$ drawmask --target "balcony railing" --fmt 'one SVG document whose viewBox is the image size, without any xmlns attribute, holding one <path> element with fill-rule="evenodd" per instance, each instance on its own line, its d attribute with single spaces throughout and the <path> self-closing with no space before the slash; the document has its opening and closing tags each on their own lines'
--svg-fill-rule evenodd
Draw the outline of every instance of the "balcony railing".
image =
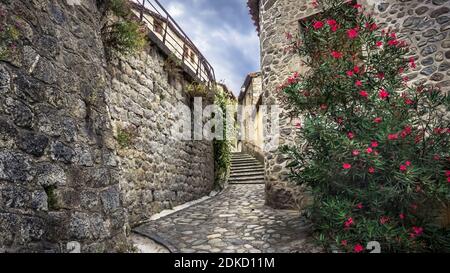
<svg viewBox="0 0 450 273">
<path fill-rule="evenodd" d="M 132 4 L 132 10 L 139 18 L 143 22 L 150 28 L 150 39 L 167 53 L 175 56 L 181 63 L 185 72 L 189 74 L 197 80 L 201 82 L 209 84 L 215 82 L 215 74 L 214 69 L 183 30 L 170 15 L 166 9 L 156 0 L 131 0 Z"/>
</svg>

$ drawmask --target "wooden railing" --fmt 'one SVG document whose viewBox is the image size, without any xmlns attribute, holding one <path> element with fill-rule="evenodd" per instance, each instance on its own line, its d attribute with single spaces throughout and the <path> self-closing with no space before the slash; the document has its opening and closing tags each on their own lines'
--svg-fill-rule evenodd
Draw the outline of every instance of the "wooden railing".
<svg viewBox="0 0 450 273">
<path fill-rule="evenodd" d="M 171 16 L 165 8 L 160 4 L 158 0 L 129 0 L 133 3 L 132 8 L 133 11 L 139 18 L 143 22 L 151 29 L 150 38 L 166 50 L 171 51 L 167 54 L 175 55 L 182 65 L 185 70 L 188 69 L 188 73 L 199 81 L 208 84 L 215 82 L 215 73 L 213 68 L 188 36 Z"/>
</svg>

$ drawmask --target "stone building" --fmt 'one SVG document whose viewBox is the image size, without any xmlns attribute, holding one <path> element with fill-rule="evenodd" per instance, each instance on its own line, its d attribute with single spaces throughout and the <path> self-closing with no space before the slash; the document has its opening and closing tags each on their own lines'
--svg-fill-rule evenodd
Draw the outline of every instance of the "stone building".
<svg viewBox="0 0 450 273">
<path fill-rule="evenodd" d="M 107 59 L 101 33 L 102 23 L 102 12 L 96 0 L 65 1 L 57 0 L 31 0 L 27 1 L 0 1 L 1 24 L 18 26 L 20 36 L 14 53 L 0 59 L 0 252 L 67 252 L 69 242 L 79 242 L 82 252 L 106 252 L 127 251 L 129 244 L 127 237 L 132 227 L 148 219 L 157 212 L 207 195 L 214 187 L 213 145 L 211 141 L 182 141 L 169 129 L 180 117 L 176 110 L 191 103 L 184 87 L 205 73 L 192 73 L 183 68 L 170 77 L 164 65 L 170 52 L 154 40 L 140 54 Z M 188 42 L 185 36 L 178 36 L 180 40 Z"/>
<path fill-rule="evenodd" d="M 411 44 L 413 57 L 417 60 L 418 66 L 414 71 L 407 75 L 411 81 L 418 81 L 436 85 L 445 92 L 450 89 L 450 39 L 449 35 L 450 25 L 450 0 L 412 0 L 408 1 L 396 0 L 360 0 L 360 4 L 373 13 L 383 29 L 387 27 L 399 33 L 399 38 L 405 39 Z M 320 12 L 320 8 L 315 8 L 310 0 L 247 0 L 251 15 L 255 23 L 260 38 L 262 83 L 263 92 L 262 105 L 269 105 L 278 104 L 275 95 L 276 88 L 295 72 L 303 71 L 299 57 L 295 54 L 284 50 L 288 44 L 285 33 L 300 34 L 300 20 Z M 302 207 L 307 199 L 304 198 L 303 190 L 289 183 L 286 178 L 285 159 L 274 149 L 265 152 L 266 186 L 267 204 L 279 208 Z M 292 121 L 286 118 L 282 111 L 280 117 L 281 132 L 277 136 L 265 135 L 265 141 L 270 142 L 274 137 L 280 139 L 280 145 L 292 141 L 293 134 Z"/>
<path fill-rule="evenodd" d="M 263 138 L 263 109 L 261 108 L 262 100 L 262 92 L 261 73 L 258 72 L 248 74 L 241 89 L 238 101 L 242 111 L 240 124 L 242 124 L 240 141 L 241 145 L 241 151 L 250 154 L 262 162 L 264 162 L 264 158 L 263 151 L 264 147 Z"/>
</svg>

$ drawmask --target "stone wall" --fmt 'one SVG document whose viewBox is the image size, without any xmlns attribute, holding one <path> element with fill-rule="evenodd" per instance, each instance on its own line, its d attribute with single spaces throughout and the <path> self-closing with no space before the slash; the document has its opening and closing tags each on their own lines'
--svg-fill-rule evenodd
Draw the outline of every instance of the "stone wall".
<svg viewBox="0 0 450 273">
<path fill-rule="evenodd" d="M 450 90 L 450 1 L 446 0 L 406 1 L 393 1 L 373 0 L 368 3 L 369 8 L 374 7 L 375 15 L 379 22 L 381 27 L 388 28 L 399 33 L 399 38 L 407 41 L 411 46 L 411 55 L 416 59 L 417 67 L 414 71 L 406 75 L 412 81 L 427 84 L 432 84 L 440 88 L 445 92 Z"/>
<path fill-rule="evenodd" d="M 120 182 L 124 197 L 124 202 L 129 214 L 130 225 L 135 225 L 150 218 L 153 214 L 183 203 L 200 198 L 210 193 L 214 186 L 214 168 L 213 147 L 211 141 L 185 141 L 178 139 L 172 133 L 172 126 L 180 119 L 177 110 L 182 105 L 190 105 L 190 100 L 183 89 L 192 80 L 182 77 L 180 73 L 175 77 L 169 77 L 168 73 L 163 69 L 166 56 L 155 46 L 151 46 L 139 55 L 119 59 L 112 62 L 110 66 L 111 78 L 111 91 L 107 99 L 116 136 L 122 131 L 130 134 L 130 143 L 124 147 L 117 146 L 121 170 Z"/>
<path fill-rule="evenodd" d="M 211 190 L 214 180 L 212 143 L 208 142 L 184 142 L 176 140 L 170 133 L 170 123 L 176 118 L 173 114 L 179 102 L 189 102 L 181 89 L 185 81 L 178 73 L 176 83 L 168 84 L 167 73 L 162 70 L 164 55 L 153 46 L 139 56 L 107 62 L 101 36 L 101 15 L 94 0 L 83 0 L 72 6 L 73 1 L 53 0 L 30 0 L 26 1 L 2 0 L 0 6 L 12 25 L 18 25 L 21 35 L 16 52 L 0 62 L 0 252 L 66 252 L 68 242 L 76 241 L 81 244 L 81 252 L 107 252 L 126 251 L 129 245 L 126 237 L 130 226 L 147 219 L 154 213 L 202 196 Z M 132 134 L 128 145 L 124 146 L 119 132 Z"/>
<path fill-rule="evenodd" d="M 94 1 L 84 1 L 82 6 L 68 6 L 65 1 L 1 1 L 0 7 L 12 21 L 18 23 L 23 37 L 18 45 L 18 51 L 4 61 L 0 61 L 0 77 L 1 81 L 0 98 L 0 251 L 16 252 L 27 251 L 66 251 L 66 242 L 77 241 L 81 243 L 83 251 L 120 251 L 119 246 L 125 244 L 124 228 L 126 224 L 126 215 L 122 205 L 114 158 L 112 133 L 104 100 L 107 83 L 102 42 L 99 33 L 99 15 Z"/>
</svg>

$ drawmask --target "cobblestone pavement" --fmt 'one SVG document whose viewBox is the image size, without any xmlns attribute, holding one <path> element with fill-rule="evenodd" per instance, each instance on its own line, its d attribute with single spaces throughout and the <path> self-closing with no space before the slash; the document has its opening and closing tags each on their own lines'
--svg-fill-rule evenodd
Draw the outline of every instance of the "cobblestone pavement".
<svg viewBox="0 0 450 273">
<path fill-rule="evenodd" d="M 230 185 L 224 192 L 213 198 L 183 210 L 138 227 L 134 231 L 142 235 L 147 236 L 165 245 L 171 252 L 192 253 L 288 253 L 320 252 L 320 248 L 312 244 L 309 235 L 310 228 L 297 211 L 275 210 L 264 205 L 264 185 Z"/>
</svg>

